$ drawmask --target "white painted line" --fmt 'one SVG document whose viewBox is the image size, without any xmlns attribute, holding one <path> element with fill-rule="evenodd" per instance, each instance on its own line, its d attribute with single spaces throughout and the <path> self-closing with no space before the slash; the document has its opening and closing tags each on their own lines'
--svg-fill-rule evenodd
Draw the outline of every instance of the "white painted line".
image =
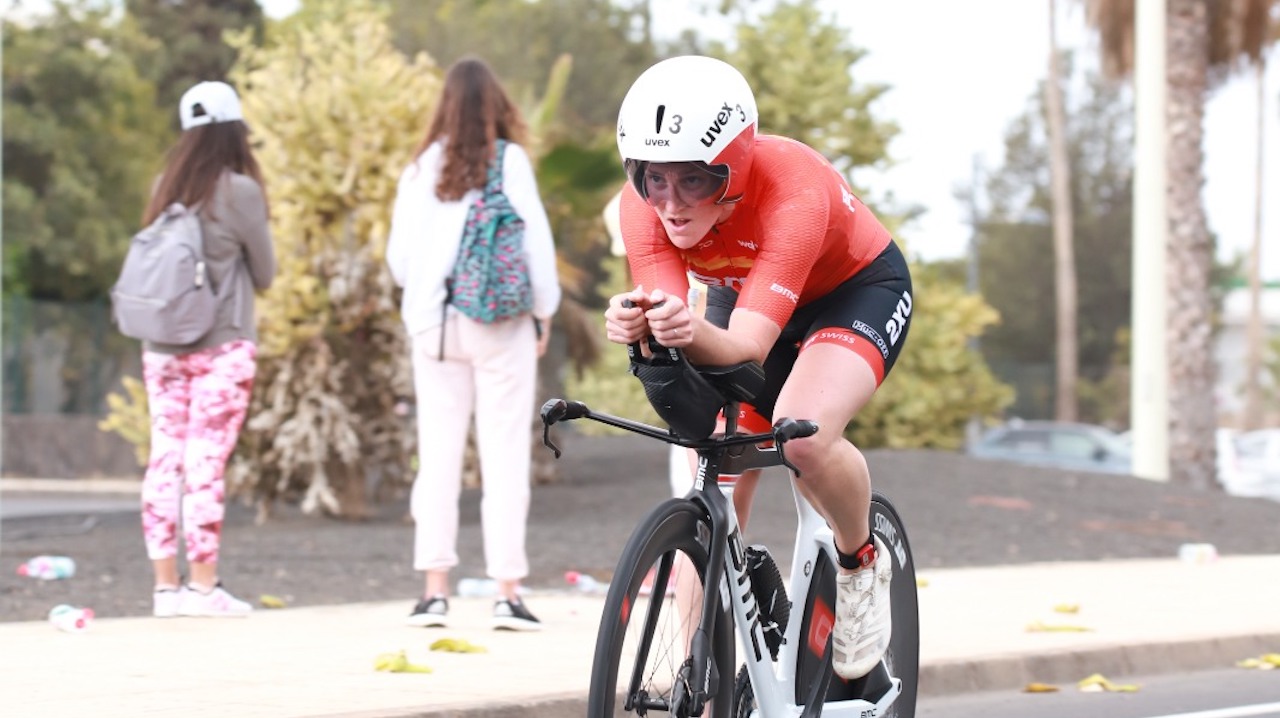
<svg viewBox="0 0 1280 718">
<path fill-rule="evenodd" d="M 1231 708 L 1216 709 L 1194 712 L 1156 716 L 1151 718 L 1241 718 L 1247 716 L 1255 716 L 1275 712 L 1280 713 L 1280 702 L 1276 703 L 1248 705 Z"/>
</svg>

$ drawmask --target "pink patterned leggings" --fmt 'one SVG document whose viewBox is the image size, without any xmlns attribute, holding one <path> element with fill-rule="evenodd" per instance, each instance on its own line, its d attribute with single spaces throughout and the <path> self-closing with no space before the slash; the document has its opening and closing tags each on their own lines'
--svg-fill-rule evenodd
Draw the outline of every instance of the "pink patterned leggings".
<svg viewBox="0 0 1280 718">
<path fill-rule="evenodd" d="M 153 560 L 173 558 L 178 554 L 177 527 L 181 518 L 188 562 L 217 563 L 222 523 L 225 512 L 224 471 L 247 412 L 256 366 L 256 345 L 249 340 L 237 340 L 184 355 L 143 352 L 143 375 L 149 401 L 151 424 L 150 458 L 142 488 L 142 525 L 148 557 Z"/>
</svg>

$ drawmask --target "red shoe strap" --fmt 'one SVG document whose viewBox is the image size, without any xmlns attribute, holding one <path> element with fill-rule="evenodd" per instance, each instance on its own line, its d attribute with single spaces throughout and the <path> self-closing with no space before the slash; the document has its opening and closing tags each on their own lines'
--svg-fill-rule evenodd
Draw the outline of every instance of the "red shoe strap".
<svg viewBox="0 0 1280 718">
<path fill-rule="evenodd" d="M 859 570 L 873 566 L 877 558 L 877 553 L 873 539 L 869 537 L 868 541 L 852 555 L 841 551 L 837 545 L 836 550 L 839 565 L 843 568 L 849 570 Z"/>
</svg>

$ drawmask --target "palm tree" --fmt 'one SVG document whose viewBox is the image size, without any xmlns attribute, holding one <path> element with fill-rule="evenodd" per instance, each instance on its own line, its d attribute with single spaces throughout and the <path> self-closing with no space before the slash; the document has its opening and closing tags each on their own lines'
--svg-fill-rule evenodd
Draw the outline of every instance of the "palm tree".
<svg viewBox="0 0 1280 718">
<path fill-rule="evenodd" d="M 1050 46 L 1048 79 L 1045 86 L 1047 122 L 1051 160 L 1053 235 L 1055 254 L 1056 337 L 1056 386 L 1055 417 L 1060 421 L 1075 421 L 1078 415 L 1076 388 L 1078 378 L 1077 287 L 1073 241 L 1073 209 L 1071 193 L 1071 177 L 1066 134 L 1066 118 L 1062 86 L 1063 80 L 1062 63 L 1056 36 L 1056 1 L 1049 0 L 1049 32 Z"/>
<path fill-rule="evenodd" d="M 1214 392 L 1216 371 L 1211 342 L 1213 308 L 1210 283 L 1213 254 L 1201 193 L 1203 178 L 1203 121 L 1205 101 L 1213 82 L 1225 77 L 1241 59 L 1259 60 L 1271 37 L 1268 31 L 1273 10 L 1280 6 L 1280 0 L 1167 0 L 1166 28 L 1167 36 L 1167 199 L 1168 227 L 1166 275 L 1167 279 L 1170 478 L 1173 482 L 1206 489 L 1215 485 L 1215 432 L 1217 421 Z M 1132 72 L 1135 0 L 1087 0 L 1089 22 L 1100 34 L 1104 65 L 1116 76 Z"/>
</svg>

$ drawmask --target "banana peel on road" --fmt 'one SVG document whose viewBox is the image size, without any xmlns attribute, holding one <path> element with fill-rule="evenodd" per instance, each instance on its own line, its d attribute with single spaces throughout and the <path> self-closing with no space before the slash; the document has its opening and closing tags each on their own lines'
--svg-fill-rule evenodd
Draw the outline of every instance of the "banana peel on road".
<svg viewBox="0 0 1280 718">
<path fill-rule="evenodd" d="M 457 653 L 486 653 L 487 649 L 483 647 L 469 642 L 464 639 L 452 638 L 442 638 L 433 642 L 430 646 L 430 650 Z"/>
<path fill-rule="evenodd" d="M 1101 675 L 1096 673 L 1078 682 L 1077 687 L 1083 692 L 1137 692 L 1141 687 L 1136 684 L 1121 684 L 1113 682 Z"/>
<path fill-rule="evenodd" d="M 1026 627 L 1026 632 L 1092 632 L 1093 629 L 1085 626 L 1066 624 L 1053 624 L 1040 621 L 1035 621 Z"/>
<path fill-rule="evenodd" d="M 1272 670 L 1280 668 L 1280 653 L 1268 653 L 1258 657 L 1248 658 L 1237 662 L 1237 667 L 1250 669 L 1263 670 Z"/>
<path fill-rule="evenodd" d="M 426 666 L 410 662 L 404 650 L 382 653 L 375 657 L 374 666 L 376 671 L 396 673 L 431 673 L 432 669 Z"/>
<path fill-rule="evenodd" d="M 288 605 L 285 599 L 275 595 L 269 594 L 261 594 L 259 598 L 259 602 L 262 607 L 269 609 L 277 609 L 284 608 Z"/>
</svg>

